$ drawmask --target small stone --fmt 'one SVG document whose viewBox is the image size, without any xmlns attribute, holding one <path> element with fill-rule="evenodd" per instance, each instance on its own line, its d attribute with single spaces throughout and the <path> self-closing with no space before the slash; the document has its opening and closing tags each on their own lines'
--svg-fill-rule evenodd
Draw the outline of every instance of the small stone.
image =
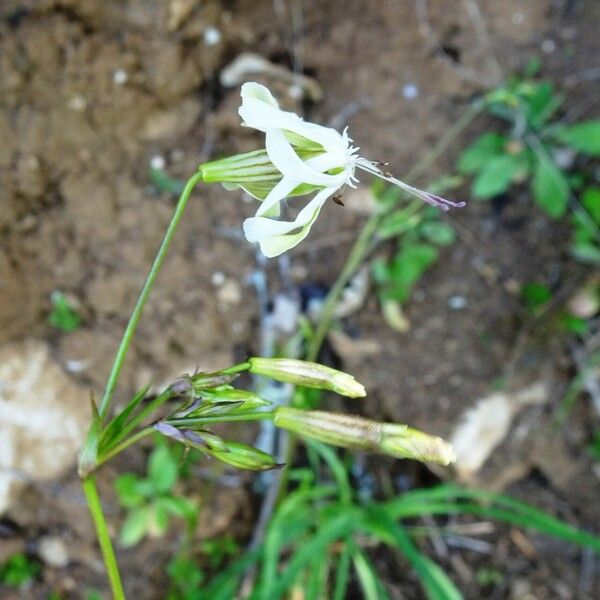
<svg viewBox="0 0 600 600">
<path fill-rule="evenodd" d="M 547 54 L 551 54 L 555 52 L 556 48 L 556 42 L 551 39 L 547 39 L 543 41 L 542 46 L 542 51 Z"/>
<path fill-rule="evenodd" d="M 125 84 L 128 80 L 128 76 L 127 72 L 123 69 L 118 69 L 114 71 L 113 76 L 113 81 L 116 85 L 120 86 Z"/>
<path fill-rule="evenodd" d="M 66 546 L 62 539 L 56 536 L 49 535 L 41 537 L 38 541 L 37 553 L 44 563 L 52 567 L 59 568 L 63 568 L 67 566 L 70 560 L 69 554 Z"/>
<path fill-rule="evenodd" d="M 456 295 L 458 296 L 453 296 L 448 299 L 448 306 L 453 310 L 461 310 L 467 307 L 468 302 L 466 298 L 463 296 Z"/>
<path fill-rule="evenodd" d="M 224 273 L 220 271 L 217 271 L 213 273 L 211 277 L 211 281 L 212 285 L 216 287 L 220 287 L 225 281 L 225 277 Z"/>
<path fill-rule="evenodd" d="M 220 305 L 236 305 L 240 303 L 242 296 L 239 284 L 233 279 L 228 279 L 220 287 L 217 293 L 217 297 Z M 225 307 L 219 306 L 220 309 Z"/>
<path fill-rule="evenodd" d="M 89 389 L 75 383 L 51 357 L 49 346 L 41 341 L 30 340 L 20 343 L 0 347 L 0 514 L 16 501 L 27 480 L 45 481 L 62 476 L 75 462 L 89 423 Z"/>
<path fill-rule="evenodd" d="M 410 83 L 405 85 L 402 90 L 402 94 L 405 99 L 409 100 L 413 100 L 419 96 L 419 89 L 414 83 Z"/>
<path fill-rule="evenodd" d="M 203 39 L 205 46 L 213 46 L 217 44 L 221 41 L 222 37 L 221 33 L 218 28 L 212 27 L 207 27 L 204 31 Z"/>
</svg>

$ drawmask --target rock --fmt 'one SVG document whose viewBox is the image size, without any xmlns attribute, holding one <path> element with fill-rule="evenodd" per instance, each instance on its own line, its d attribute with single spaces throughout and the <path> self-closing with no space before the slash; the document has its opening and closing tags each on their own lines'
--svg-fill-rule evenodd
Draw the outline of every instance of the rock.
<svg viewBox="0 0 600 600">
<path fill-rule="evenodd" d="M 38 540 L 37 551 L 39 556 L 48 566 L 56 568 L 63 568 L 67 566 L 70 560 L 69 553 L 66 545 L 61 538 L 57 536 L 47 535 L 48 536 L 43 536 Z"/>
<path fill-rule="evenodd" d="M 451 437 L 451 443 L 457 455 L 455 468 L 460 478 L 465 481 L 475 475 L 484 464 L 490 455 L 500 444 L 509 432 L 514 418 L 522 409 L 530 405 L 541 404 L 548 400 L 548 388 L 543 382 L 537 382 L 526 388 L 513 393 L 497 392 L 478 400 L 473 407 L 467 410 L 462 416 Z"/>
<path fill-rule="evenodd" d="M 89 421 L 88 391 L 68 377 L 51 357 L 46 343 L 32 340 L 0 347 L 0 515 L 14 502 L 28 481 L 50 480 L 62 476 L 66 470 L 75 463 L 77 453 L 83 441 Z"/>
</svg>

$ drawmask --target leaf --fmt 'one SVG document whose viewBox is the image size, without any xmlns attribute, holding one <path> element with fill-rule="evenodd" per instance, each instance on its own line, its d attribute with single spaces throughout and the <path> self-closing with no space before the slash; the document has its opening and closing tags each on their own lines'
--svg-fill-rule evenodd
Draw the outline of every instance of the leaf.
<svg viewBox="0 0 600 600">
<path fill-rule="evenodd" d="M 600 265 L 600 247 L 596 246 L 591 243 L 578 243 L 571 246 L 571 253 L 575 259 L 583 263 L 596 265 Z"/>
<path fill-rule="evenodd" d="M 384 272 L 379 265 L 379 272 L 374 274 L 376 279 L 384 284 L 381 295 L 384 300 L 396 300 L 404 303 L 409 297 L 414 284 L 421 278 L 423 274 L 438 258 L 438 252 L 435 247 L 427 244 L 411 244 L 404 245 Z"/>
<path fill-rule="evenodd" d="M 86 477 L 95 469 L 98 464 L 98 449 L 102 424 L 102 420 L 99 414 L 93 395 L 90 395 L 90 404 L 92 415 L 92 420 L 87 434 L 84 443 L 79 459 L 78 470 L 80 477 Z"/>
<path fill-rule="evenodd" d="M 472 187 L 472 194 L 475 199 L 489 199 L 506 192 L 515 177 L 527 168 L 522 155 L 515 155 L 503 154 L 488 161 L 483 167 L 474 181 Z"/>
<path fill-rule="evenodd" d="M 144 502 L 145 497 L 139 488 L 139 479 L 134 473 L 125 473 L 117 478 L 115 482 L 115 489 L 120 503 L 123 507 L 130 508 L 137 506 Z"/>
<path fill-rule="evenodd" d="M 587 187 L 584 191 L 581 197 L 581 204 L 588 213 L 590 218 L 596 225 L 600 227 L 600 187 Z"/>
<path fill-rule="evenodd" d="M 476 516 L 504 521 L 518 526 L 533 529 L 545 534 L 577 544 L 589 547 L 600 554 L 600 537 L 574 527 L 536 508 L 509 496 L 486 491 L 463 488 L 452 485 L 441 485 L 436 487 L 408 492 L 402 496 L 385 503 L 386 511 L 394 519 L 408 518 L 428 514 L 434 515 L 471 514 Z"/>
<path fill-rule="evenodd" d="M 381 580 L 371 562 L 363 552 L 357 547 L 353 550 L 352 558 L 359 583 L 363 593 L 364 600 L 380 600 L 384 597 L 389 597 L 384 592 L 385 588 Z"/>
<path fill-rule="evenodd" d="M 533 178 L 531 183 L 532 191 L 535 201 L 546 214 L 553 218 L 558 218 L 564 215 L 567 207 L 569 195 L 569 188 L 568 183 L 562 172 L 545 156 L 538 155 Z"/>
<path fill-rule="evenodd" d="M 456 241 L 456 233 L 453 227 L 447 223 L 437 220 L 425 222 L 420 228 L 420 232 L 426 239 L 428 241 L 441 246 L 445 246 L 450 245 Z"/>
<path fill-rule="evenodd" d="M 266 586 L 264 591 L 268 590 L 270 600 L 275 600 L 281 597 L 286 590 L 295 582 L 298 575 L 316 556 L 325 554 L 329 546 L 335 541 L 344 537 L 356 527 L 360 518 L 360 511 L 349 509 L 345 512 L 335 515 L 329 520 L 321 524 L 315 534 L 304 544 L 299 546 L 287 563 L 286 567 L 283 571 L 273 582 L 272 586 Z"/>
<path fill-rule="evenodd" d="M 497 156 L 502 154 L 503 148 L 507 140 L 506 136 L 490 132 L 482 135 L 470 146 L 459 155 L 457 167 L 460 172 L 466 174 L 473 174 L 479 171 L 492 159 Z"/>
<path fill-rule="evenodd" d="M 591 120 L 589 121 L 581 122 L 570 126 L 558 128 L 552 132 L 555 139 L 572 147 L 580 152 L 594 156 L 600 156 L 600 120 Z"/>
<path fill-rule="evenodd" d="M 524 94 L 526 104 L 525 107 L 526 118 L 532 129 L 539 129 L 556 111 L 561 105 L 563 101 L 562 97 L 554 93 L 552 84 L 545 82 L 533 85 L 526 83 L 521 87 L 529 93 Z"/>
<path fill-rule="evenodd" d="M 71 306 L 66 296 L 62 293 L 58 291 L 54 291 L 51 295 L 51 301 L 53 305 L 53 309 L 48 318 L 49 324 L 64 332 L 71 332 L 77 329 L 82 324 L 82 318 Z"/>
<path fill-rule="evenodd" d="M 160 504 L 165 510 L 169 514 L 188 520 L 192 520 L 196 517 L 197 508 L 196 504 L 190 499 L 183 497 L 165 496 L 157 500 L 157 504 Z"/>
<path fill-rule="evenodd" d="M 381 506 L 375 505 L 370 512 L 367 531 L 375 535 L 385 542 L 398 548 L 407 558 L 419 576 L 424 589 L 429 600 L 462 600 L 463 596 L 449 577 L 436 563 L 421 553 L 404 528 L 389 517 L 386 511 L 381 510 Z"/>
<path fill-rule="evenodd" d="M 377 233 L 383 240 L 391 237 L 395 237 L 409 230 L 416 228 L 422 220 L 423 216 L 419 214 L 413 214 L 414 211 L 412 211 L 405 208 L 393 212 L 384 218 L 381 222 L 378 228 Z"/>
<path fill-rule="evenodd" d="M 149 522 L 148 521 L 149 514 L 147 506 L 143 506 L 134 509 L 130 511 L 125 520 L 121 529 L 120 536 L 120 541 L 121 545 L 128 547 L 136 545 L 146 534 Z"/>
<path fill-rule="evenodd" d="M 167 445 L 161 445 L 154 449 L 151 454 L 148 465 L 148 477 L 158 492 L 168 492 L 176 482 L 178 474 L 178 468 L 177 463 Z"/>
<path fill-rule="evenodd" d="M 133 412 L 146 396 L 151 384 L 147 384 L 137 392 L 127 406 L 110 421 L 104 429 L 100 438 L 100 449 L 101 455 L 109 450 L 121 439 L 123 430 L 130 417 Z"/>
</svg>

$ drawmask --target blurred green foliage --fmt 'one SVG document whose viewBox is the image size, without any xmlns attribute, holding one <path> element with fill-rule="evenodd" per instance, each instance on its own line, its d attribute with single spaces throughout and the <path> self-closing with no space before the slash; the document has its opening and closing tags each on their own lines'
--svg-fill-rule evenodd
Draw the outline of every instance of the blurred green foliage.
<svg viewBox="0 0 600 600">
<path fill-rule="evenodd" d="M 179 476 L 178 459 L 177 454 L 168 447 L 167 443 L 158 438 L 160 441 L 149 456 L 147 474 L 145 478 L 132 473 L 126 473 L 119 476 L 115 483 L 115 487 L 120 504 L 128 511 L 120 533 L 120 543 L 127 547 L 135 545 L 147 535 L 156 537 L 164 534 L 168 526 L 169 516 L 184 518 L 191 528 L 195 524 L 198 510 L 196 504 L 187 498 L 177 495 L 173 492 Z"/>
<path fill-rule="evenodd" d="M 51 295 L 51 302 L 53 307 L 48 317 L 48 323 L 54 327 L 66 333 L 76 330 L 82 324 L 82 318 L 71 305 L 66 297 L 62 292 L 54 291 Z"/>
<path fill-rule="evenodd" d="M 7 586 L 18 587 L 22 586 L 34 579 L 41 571 L 41 565 L 39 561 L 23 553 L 16 553 L 10 556 L 4 564 L 0 565 L 0 583 Z"/>
</svg>

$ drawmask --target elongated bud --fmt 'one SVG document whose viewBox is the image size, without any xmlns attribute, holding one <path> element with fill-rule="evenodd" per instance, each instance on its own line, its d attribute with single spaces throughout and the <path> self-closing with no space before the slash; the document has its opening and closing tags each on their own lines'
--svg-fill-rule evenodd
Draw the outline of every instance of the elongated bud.
<svg viewBox="0 0 600 600">
<path fill-rule="evenodd" d="M 243 410 L 253 409 L 270 405 L 273 403 L 250 391 L 232 388 L 226 388 L 224 389 L 218 389 L 202 392 L 202 398 L 209 402 L 225 402 L 238 403 Z"/>
<path fill-rule="evenodd" d="M 216 458 L 221 461 L 237 468 L 260 471 L 268 470 L 281 467 L 282 465 L 278 464 L 273 457 L 255 448 L 240 443 L 225 441 L 223 450 L 210 450 L 209 453 Z"/>
<path fill-rule="evenodd" d="M 401 458 L 410 458 L 424 462 L 434 462 L 446 465 L 455 460 L 454 452 L 451 446 L 440 438 L 409 428 L 405 425 L 378 422 L 360 417 L 319 411 L 306 411 L 285 407 L 280 407 L 275 410 L 273 422 L 279 427 L 286 429 L 307 437 L 333 445 L 358 450 L 382 453 Z"/>
<path fill-rule="evenodd" d="M 385 422 L 382 426 L 382 436 L 379 446 L 381 452 L 401 458 L 410 458 L 425 462 L 434 462 L 447 465 L 456 461 L 456 455 L 452 445 L 439 437 L 430 435 L 418 430 L 404 426 Z"/>
<path fill-rule="evenodd" d="M 341 395 L 353 398 L 364 397 L 366 393 L 365 388 L 349 374 L 312 362 L 290 359 L 251 358 L 249 371 L 254 374 L 268 377 L 275 380 L 311 388 L 329 390 L 333 391 Z"/>
</svg>

